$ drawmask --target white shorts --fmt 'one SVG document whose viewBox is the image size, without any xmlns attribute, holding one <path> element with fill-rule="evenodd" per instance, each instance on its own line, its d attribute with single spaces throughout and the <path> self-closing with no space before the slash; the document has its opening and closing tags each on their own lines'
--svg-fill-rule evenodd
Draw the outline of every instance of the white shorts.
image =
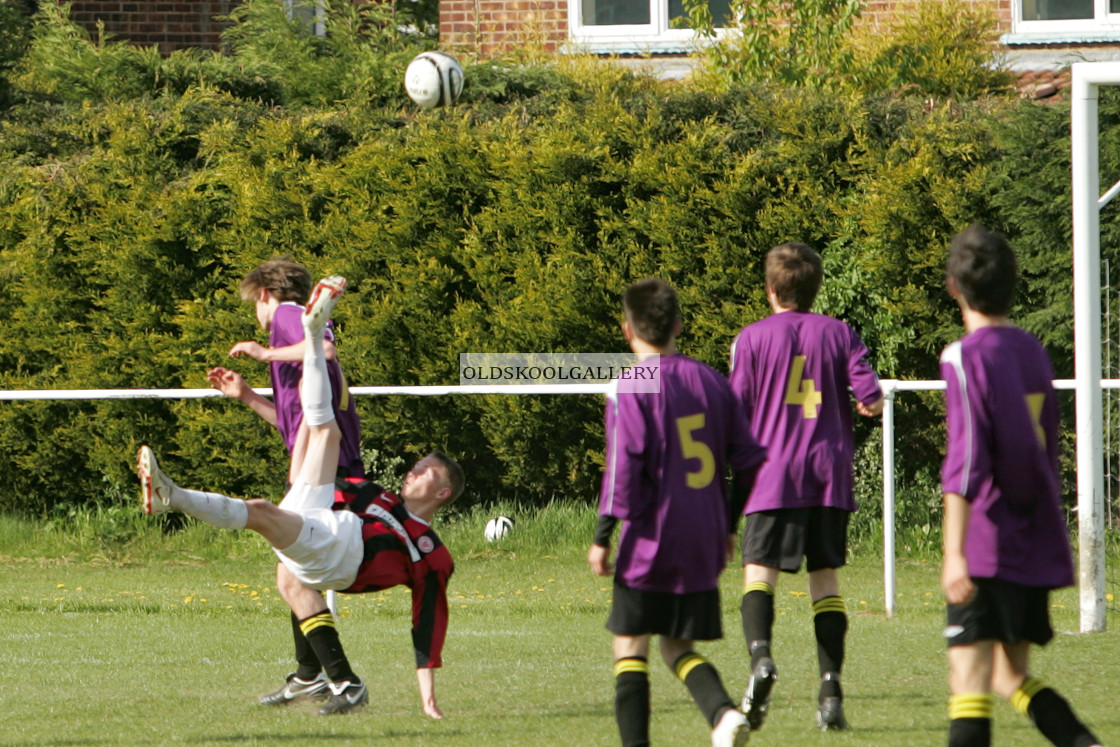
<svg viewBox="0 0 1120 747">
<path fill-rule="evenodd" d="M 299 536 L 291 546 L 275 552 L 279 558 L 298 580 L 310 587 L 320 590 L 337 590 L 349 588 L 356 577 L 363 555 L 362 529 L 363 521 L 359 516 L 349 511 L 337 511 L 321 508 L 311 508 L 302 513 L 304 523 Z"/>
<path fill-rule="evenodd" d="M 324 508 L 328 509 L 333 505 L 335 497 L 335 488 L 333 484 L 323 485 L 311 487 L 302 479 L 297 479 L 279 504 L 279 508 L 301 514 L 312 508 Z"/>
</svg>

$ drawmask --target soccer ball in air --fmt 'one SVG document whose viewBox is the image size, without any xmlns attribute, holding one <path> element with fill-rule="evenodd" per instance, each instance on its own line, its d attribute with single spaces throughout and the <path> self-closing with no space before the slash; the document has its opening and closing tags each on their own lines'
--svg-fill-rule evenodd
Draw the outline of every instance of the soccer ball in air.
<svg viewBox="0 0 1120 747">
<path fill-rule="evenodd" d="M 454 104 L 461 93 L 464 85 L 464 72 L 459 63 L 448 54 L 437 51 L 427 51 L 416 56 L 406 68 L 404 80 L 405 89 L 410 98 L 421 107 L 427 109 Z"/>
<path fill-rule="evenodd" d="M 494 542 L 507 536 L 512 529 L 513 525 L 513 521 L 509 518 L 504 516 L 499 516 L 488 521 L 485 530 L 485 537 L 488 542 Z"/>
</svg>

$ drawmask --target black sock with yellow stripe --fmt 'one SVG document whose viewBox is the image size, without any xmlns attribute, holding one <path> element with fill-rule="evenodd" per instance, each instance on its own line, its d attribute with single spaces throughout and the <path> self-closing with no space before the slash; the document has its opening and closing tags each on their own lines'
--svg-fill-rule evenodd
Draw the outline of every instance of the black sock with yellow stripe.
<svg viewBox="0 0 1120 747">
<path fill-rule="evenodd" d="M 323 667 L 332 682 L 348 681 L 357 683 L 361 681 L 352 670 L 342 647 L 335 625 L 333 617 L 328 609 L 299 621 L 300 630 L 307 639 L 316 657 Z"/>
<path fill-rule="evenodd" d="M 770 643 L 774 618 L 774 588 L 766 582 L 753 582 L 745 585 L 741 605 L 741 612 L 743 633 L 751 656 L 751 668 L 754 669 L 760 659 L 771 656 Z"/>
<path fill-rule="evenodd" d="M 735 707 L 733 702 L 723 685 L 715 667 L 703 657 L 694 652 L 686 652 L 677 659 L 673 668 L 676 675 L 684 683 L 709 725 L 714 727 L 724 712 Z"/>
<path fill-rule="evenodd" d="M 295 655 L 298 665 L 295 675 L 304 681 L 314 680 L 322 669 L 321 665 L 309 641 L 302 631 L 299 620 L 293 611 L 291 615 L 291 620 L 295 645 Z"/>
<path fill-rule="evenodd" d="M 614 665 L 615 683 L 615 715 L 623 747 L 643 747 L 649 745 L 650 693 L 648 663 L 645 657 L 628 657 L 617 660 Z"/>
<path fill-rule="evenodd" d="M 1099 743 L 1097 739 L 1077 717 L 1066 700 L 1055 691 L 1036 678 L 1028 677 L 1010 698 L 1011 705 L 1017 710 L 1029 717 L 1041 733 L 1057 747 L 1088 747 Z"/>
<path fill-rule="evenodd" d="M 964 693 L 952 695 L 949 699 L 949 716 L 950 722 L 948 747 L 991 747 L 991 724 L 993 708 L 993 696 L 989 693 Z"/>
<path fill-rule="evenodd" d="M 832 595 L 820 599 L 813 603 L 814 626 L 818 652 L 819 671 L 822 679 L 820 699 L 832 696 L 841 698 L 840 685 L 840 675 L 844 660 L 846 634 L 848 627 L 845 602 L 841 596 Z"/>
</svg>

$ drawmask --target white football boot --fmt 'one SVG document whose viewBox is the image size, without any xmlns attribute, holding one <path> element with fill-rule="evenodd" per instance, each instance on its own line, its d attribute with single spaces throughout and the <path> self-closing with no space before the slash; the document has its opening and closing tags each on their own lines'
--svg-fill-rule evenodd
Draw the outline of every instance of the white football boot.
<svg viewBox="0 0 1120 747">
<path fill-rule="evenodd" d="M 330 276 L 319 281 L 313 289 L 302 320 L 304 330 L 307 335 L 319 334 L 324 327 L 339 299 L 346 289 L 347 281 L 342 276 Z"/>
<path fill-rule="evenodd" d="M 172 510 L 171 503 L 172 490 L 176 487 L 160 470 L 153 451 L 146 445 L 141 445 L 137 455 L 137 470 L 141 483 L 141 496 L 144 513 L 148 515 L 157 516 Z"/>
<path fill-rule="evenodd" d="M 751 730 L 746 717 L 743 713 L 735 709 L 728 709 L 721 717 L 711 733 L 711 739 L 712 747 L 742 747 L 748 743 Z"/>
</svg>

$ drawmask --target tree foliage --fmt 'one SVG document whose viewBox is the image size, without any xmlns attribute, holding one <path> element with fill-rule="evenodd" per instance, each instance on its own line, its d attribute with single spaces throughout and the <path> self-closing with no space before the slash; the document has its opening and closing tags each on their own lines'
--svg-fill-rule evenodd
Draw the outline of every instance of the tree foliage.
<svg viewBox="0 0 1120 747">
<path fill-rule="evenodd" d="M 467 66 L 468 87 L 459 108 L 422 112 L 407 101 L 398 83 L 417 39 L 388 33 L 383 8 L 336 9 L 327 39 L 313 38 L 267 7 L 246 7 L 229 37 L 230 54 L 159 57 L 111 41 L 94 44 L 45 3 L 27 49 L 9 77 L 13 104 L 0 118 L 0 380 L 2 389 L 203 388 L 208 367 L 225 363 L 233 342 L 263 335 L 235 291 L 242 276 L 264 259 L 289 254 L 318 274 L 342 273 L 352 288 L 337 310 L 341 356 L 352 385 L 456 384 L 460 352 L 621 351 L 619 295 L 632 280 L 656 274 L 678 286 L 686 317 L 681 349 L 722 370 L 737 329 L 767 314 L 760 261 L 771 245 L 803 240 L 823 251 L 826 274 L 817 309 L 846 319 L 862 334 L 883 377 L 933 379 L 940 347 L 961 333 L 958 314 L 942 288 L 943 256 L 951 235 L 977 219 L 1007 232 L 1019 250 L 1026 280 L 1018 318 L 1044 338 L 1064 374 L 1069 364 L 1068 106 L 1042 107 L 999 97 L 917 97 L 907 81 L 888 76 L 829 90 L 812 85 L 661 83 L 605 63 L 563 58 L 538 66 L 489 62 Z M 133 493 L 132 454 L 146 441 L 183 483 L 247 496 L 281 493 L 283 446 L 265 424 L 235 402 L 208 400 L 4 403 L 0 407 L 0 508 L 43 513 L 62 503 L 111 500 Z M 387 465 L 441 446 L 462 459 L 471 480 L 467 500 L 593 498 L 601 470 L 603 436 L 600 398 L 528 396 L 361 398 L 365 446 Z M 942 436 L 939 397 L 913 396 L 898 404 L 903 523 L 929 527 Z M 874 423 L 860 422 L 860 498 L 873 518 L 879 491 Z M 1102 162 L 1117 166 L 1120 107 L 1113 96 L 1102 96 Z M 268 386 L 264 365 L 233 361 L 253 385 Z M 1101 246 L 1110 257 L 1116 245 L 1107 230 Z M 118 71 L 99 81 L 95 69 Z"/>
</svg>

